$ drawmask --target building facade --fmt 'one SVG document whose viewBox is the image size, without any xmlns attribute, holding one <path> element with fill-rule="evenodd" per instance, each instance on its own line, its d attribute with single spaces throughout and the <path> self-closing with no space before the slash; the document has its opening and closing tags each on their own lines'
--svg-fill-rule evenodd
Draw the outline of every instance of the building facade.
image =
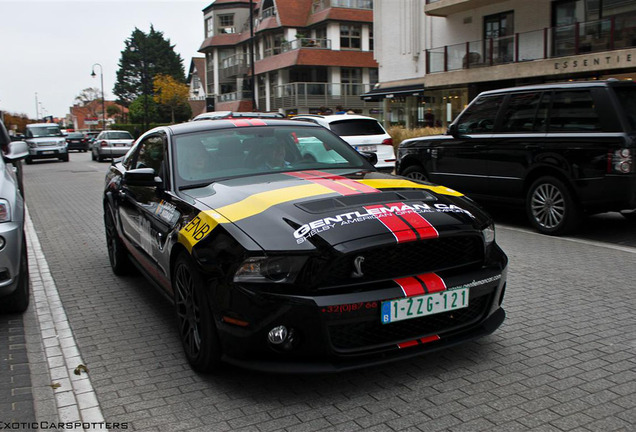
<svg viewBox="0 0 636 432">
<path fill-rule="evenodd" d="M 362 100 L 359 95 L 370 90 L 378 79 L 378 65 L 373 56 L 373 0 L 217 0 L 204 9 L 205 39 L 199 50 L 206 57 L 206 93 L 209 101 L 207 111 L 276 111 L 289 115 L 304 113 L 334 112 L 351 109 L 362 114 L 377 114 L 378 102 Z"/>
<path fill-rule="evenodd" d="M 374 12 L 376 40 L 375 57 L 379 64 L 379 84 L 372 90 L 363 95 L 363 99 L 379 101 L 383 107 L 385 123 L 402 123 L 410 127 L 437 125 L 446 127 L 480 91 L 520 85 L 563 81 L 636 78 L 636 0 L 404 0 L 399 2 L 375 1 Z"/>
<path fill-rule="evenodd" d="M 189 88 L 188 102 L 192 111 L 192 117 L 202 113 L 207 112 L 206 96 L 205 85 L 206 81 L 205 74 L 206 71 L 205 66 L 205 58 L 201 57 L 192 57 L 186 82 Z"/>
</svg>

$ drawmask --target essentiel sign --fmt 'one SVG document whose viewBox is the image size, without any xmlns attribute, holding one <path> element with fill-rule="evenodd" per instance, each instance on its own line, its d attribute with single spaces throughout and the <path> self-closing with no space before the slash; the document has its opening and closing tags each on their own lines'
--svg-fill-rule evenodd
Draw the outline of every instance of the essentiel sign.
<svg viewBox="0 0 636 432">
<path fill-rule="evenodd" d="M 94 117 L 87 117 L 84 119 L 84 123 L 87 125 L 97 125 L 98 123 L 98 118 Z"/>
</svg>

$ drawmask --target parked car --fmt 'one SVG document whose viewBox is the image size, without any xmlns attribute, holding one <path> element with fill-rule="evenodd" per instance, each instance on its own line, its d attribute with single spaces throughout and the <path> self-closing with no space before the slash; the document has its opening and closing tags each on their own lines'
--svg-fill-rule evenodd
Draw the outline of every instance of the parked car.
<svg viewBox="0 0 636 432">
<path fill-rule="evenodd" d="M 70 132 L 65 136 L 68 147 L 68 150 L 76 150 L 81 152 L 85 152 L 89 149 L 88 137 L 84 133 L 78 132 Z"/>
<path fill-rule="evenodd" d="M 409 139 L 401 143 L 398 150 L 397 173 L 410 178 L 442 183 L 462 192 L 479 201 L 487 201 L 524 206 L 530 222 L 541 233 L 559 235 L 575 230 L 584 214 L 612 211 L 632 210 L 636 208 L 636 171 L 634 165 L 636 144 L 636 83 L 610 80 L 540 85 L 488 91 L 478 95 L 450 126 L 447 135 Z"/>
<path fill-rule="evenodd" d="M 234 118 L 238 119 L 245 118 L 286 118 L 283 114 L 276 112 L 245 112 L 223 111 L 214 111 L 200 114 L 194 117 L 193 121 L 207 120 L 228 119 Z"/>
<path fill-rule="evenodd" d="M 35 123 L 26 125 L 26 140 L 29 150 L 29 154 L 24 161 L 28 164 L 32 164 L 33 160 L 42 159 L 48 159 L 55 158 L 65 162 L 69 162 L 68 147 L 65 138 L 61 131 L 59 125 L 52 123 Z"/>
<path fill-rule="evenodd" d="M 343 114 L 323 115 L 301 114 L 292 118 L 296 120 L 310 122 L 318 124 L 331 130 L 352 146 L 357 150 L 363 152 L 371 152 L 376 153 L 378 161 L 375 166 L 378 170 L 390 173 L 395 169 L 395 155 L 392 138 L 380 123 L 375 118 L 351 114 Z"/>
<path fill-rule="evenodd" d="M 133 264 L 175 303 L 178 330 L 186 357 L 195 370 L 212 371 L 223 361 L 244 367 L 278 372 L 337 371 L 411 357 L 449 347 L 493 332 L 504 321 L 503 299 L 507 270 L 507 257 L 496 243 L 492 219 L 463 195 L 448 188 L 379 173 L 363 156 L 330 130 L 310 123 L 288 120 L 264 119 L 240 121 L 231 120 L 197 121 L 152 129 L 140 137 L 129 153 L 111 166 L 106 176 L 103 200 L 106 240 L 111 267 L 116 275 L 127 273 Z M 330 149 L 323 160 L 303 159 L 301 147 L 317 145 Z"/>
<path fill-rule="evenodd" d="M 28 156 L 28 144 L 20 140 L 12 142 L 2 122 L 0 120 L 0 146 L 2 154 L 0 161 L 0 169 L 3 173 L 0 177 L 0 313 L 18 313 L 23 312 L 27 309 L 29 302 L 29 278 L 26 240 L 24 231 L 25 213 L 21 166 L 21 160 Z"/>
<path fill-rule="evenodd" d="M 122 130 L 107 130 L 99 133 L 92 145 L 92 160 L 102 161 L 107 158 L 113 159 L 125 155 L 131 147 L 134 140 L 133 136 L 128 131 Z"/>
</svg>

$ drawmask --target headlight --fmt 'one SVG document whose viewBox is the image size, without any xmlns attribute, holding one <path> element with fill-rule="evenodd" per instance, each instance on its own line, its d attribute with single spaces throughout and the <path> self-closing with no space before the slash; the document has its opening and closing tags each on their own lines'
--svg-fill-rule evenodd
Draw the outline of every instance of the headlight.
<svg viewBox="0 0 636 432">
<path fill-rule="evenodd" d="M 275 283 L 293 283 L 306 260 L 306 257 L 290 256 L 276 256 L 274 257 L 254 257 L 246 259 L 239 267 L 234 276 L 234 282 Z"/>
<path fill-rule="evenodd" d="M 486 247 L 487 247 L 493 243 L 495 239 L 495 229 L 494 224 L 491 224 L 484 229 L 482 230 L 482 234 Z"/>
<path fill-rule="evenodd" d="M 3 199 L 0 199 L 0 223 L 6 222 L 10 222 L 11 220 L 11 211 L 10 207 L 9 202 Z"/>
</svg>

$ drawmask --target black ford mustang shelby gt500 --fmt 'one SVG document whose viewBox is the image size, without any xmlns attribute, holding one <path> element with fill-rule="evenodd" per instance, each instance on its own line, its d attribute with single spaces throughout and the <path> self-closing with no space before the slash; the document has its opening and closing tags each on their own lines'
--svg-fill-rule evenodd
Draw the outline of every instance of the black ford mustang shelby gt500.
<svg viewBox="0 0 636 432">
<path fill-rule="evenodd" d="M 507 257 L 495 242 L 493 220 L 462 194 L 444 187 L 379 173 L 371 165 L 373 155 L 361 155 L 329 130 L 313 124 L 272 119 L 231 119 L 197 122 L 157 128 L 145 133 L 123 159 L 114 161 L 107 174 L 104 195 L 104 218 L 110 262 L 115 274 L 124 274 L 133 264 L 174 301 L 179 332 L 187 359 L 195 370 L 210 371 L 224 361 L 248 368 L 272 371 L 337 371 L 399 359 L 454 345 L 495 331 L 506 317 L 501 305 L 506 281 Z"/>
</svg>

